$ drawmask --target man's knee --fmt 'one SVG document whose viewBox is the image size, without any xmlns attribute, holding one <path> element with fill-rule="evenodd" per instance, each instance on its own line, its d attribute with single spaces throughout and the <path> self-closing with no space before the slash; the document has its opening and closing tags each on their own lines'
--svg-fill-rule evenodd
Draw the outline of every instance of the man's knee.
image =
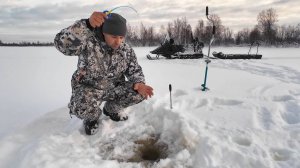
<svg viewBox="0 0 300 168">
<path fill-rule="evenodd" d="M 100 100 L 101 95 L 99 95 L 96 93 L 90 88 L 82 88 L 73 92 L 71 99 L 71 100 L 68 106 L 70 110 L 70 113 L 77 116 L 78 118 L 83 119 L 87 119 L 92 120 L 97 119 L 100 117 L 101 113 L 100 104 L 101 106 L 101 98 Z"/>
<path fill-rule="evenodd" d="M 138 93 L 134 91 L 128 91 L 127 93 L 117 99 L 111 100 L 106 102 L 105 107 L 109 107 L 105 109 L 112 111 L 110 112 L 116 112 L 120 111 L 120 110 L 128 107 L 139 103 L 146 99 L 141 95 Z"/>
<path fill-rule="evenodd" d="M 81 119 L 94 120 L 98 119 L 100 116 L 102 112 L 100 108 L 101 107 L 95 107 L 87 104 L 77 103 L 70 102 L 69 106 L 70 112 L 71 114 L 76 116 L 77 117 Z"/>
<path fill-rule="evenodd" d="M 133 87 L 133 83 L 128 81 L 123 81 L 118 83 L 117 83 L 114 88 L 112 88 L 106 91 L 103 97 L 104 102 L 105 101 L 108 101 L 119 100 L 120 98 L 126 96 L 124 95 L 128 95 L 129 92 L 134 92 Z"/>
</svg>

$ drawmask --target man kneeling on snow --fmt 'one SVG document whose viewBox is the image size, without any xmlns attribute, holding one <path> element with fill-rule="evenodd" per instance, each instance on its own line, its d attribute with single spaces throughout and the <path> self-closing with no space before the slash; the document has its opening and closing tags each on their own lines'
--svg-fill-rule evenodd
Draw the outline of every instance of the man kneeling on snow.
<svg viewBox="0 0 300 168">
<path fill-rule="evenodd" d="M 103 113 L 115 121 L 120 121 L 127 120 L 128 116 L 120 114 L 125 108 L 136 104 L 153 95 L 153 89 L 145 84 L 145 81 L 141 66 L 138 64 L 136 56 L 133 49 L 127 44 L 124 41 L 127 29 L 126 26 L 126 20 L 118 14 L 114 13 L 107 15 L 100 12 L 94 12 L 89 19 L 83 19 L 76 22 L 69 27 L 64 29 L 55 36 L 54 43 L 57 49 L 64 54 L 69 56 L 74 55 L 78 56 L 78 62 L 77 69 L 74 73 L 71 80 L 72 90 L 72 94 L 70 102 L 68 106 L 70 110 L 70 114 L 74 115 L 83 120 L 85 130 L 87 135 L 93 135 L 98 131 L 99 125 L 99 119 L 102 112 L 100 106 L 103 101 L 106 101 L 103 109 Z"/>
</svg>

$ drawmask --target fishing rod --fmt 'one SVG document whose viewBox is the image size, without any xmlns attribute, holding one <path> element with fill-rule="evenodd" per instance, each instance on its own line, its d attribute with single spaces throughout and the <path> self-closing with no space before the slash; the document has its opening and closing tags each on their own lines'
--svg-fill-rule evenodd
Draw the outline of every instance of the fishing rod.
<svg viewBox="0 0 300 168">
<path fill-rule="evenodd" d="M 136 13 L 138 14 L 138 11 L 134 8 L 132 6 L 126 5 L 121 5 L 123 6 L 119 6 L 112 8 L 114 9 L 108 10 L 104 10 L 103 13 L 104 13 L 109 17 L 112 12 L 118 9 L 123 8 L 128 8 L 132 10 Z"/>
</svg>

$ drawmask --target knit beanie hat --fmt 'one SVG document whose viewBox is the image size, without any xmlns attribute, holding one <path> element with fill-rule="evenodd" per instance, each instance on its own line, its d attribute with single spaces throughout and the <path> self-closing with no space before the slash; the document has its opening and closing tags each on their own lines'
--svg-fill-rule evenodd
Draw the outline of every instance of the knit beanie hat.
<svg viewBox="0 0 300 168">
<path fill-rule="evenodd" d="M 102 30 L 104 34 L 105 33 L 118 36 L 125 36 L 126 34 L 127 29 L 126 24 L 126 19 L 121 16 L 121 15 L 115 13 L 111 13 L 107 16 L 109 17 L 104 21 Z"/>
</svg>

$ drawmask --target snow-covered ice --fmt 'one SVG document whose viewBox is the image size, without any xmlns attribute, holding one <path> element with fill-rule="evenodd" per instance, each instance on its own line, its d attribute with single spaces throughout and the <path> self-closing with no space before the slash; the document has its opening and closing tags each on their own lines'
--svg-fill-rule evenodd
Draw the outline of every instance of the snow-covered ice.
<svg viewBox="0 0 300 168">
<path fill-rule="evenodd" d="M 148 100 L 127 109 L 129 120 L 125 122 L 114 122 L 103 116 L 100 130 L 95 136 L 85 136 L 82 126 L 82 121 L 74 117 L 70 118 L 66 105 L 70 96 L 70 77 L 76 66 L 76 57 L 66 57 L 51 47 L 31 48 L 18 48 L 9 47 L 0 49 L 0 74 L 1 78 L 0 89 L 1 110 L 0 149 L 0 168 L 34 168 L 71 167 L 132 168 L 148 167 L 159 168 L 242 168 L 300 168 L 300 48 L 261 48 L 260 52 L 263 56 L 263 60 L 223 60 L 213 59 L 209 65 L 207 86 L 211 89 L 206 92 L 202 92 L 200 87 L 203 82 L 205 67 L 204 59 L 190 60 L 147 60 L 145 56 L 152 48 L 135 48 L 138 59 L 144 71 L 147 83 L 153 87 L 155 96 Z M 227 48 L 213 48 L 212 51 L 221 51 L 225 53 L 247 53 L 249 49 L 241 47 L 231 47 Z M 157 150 L 160 161 L 145 161 L 142 156 L 147 152 L 147 147 Z M 173 109 L 170 109 L 169 84 L 172 84 Z"/>
</svg>

